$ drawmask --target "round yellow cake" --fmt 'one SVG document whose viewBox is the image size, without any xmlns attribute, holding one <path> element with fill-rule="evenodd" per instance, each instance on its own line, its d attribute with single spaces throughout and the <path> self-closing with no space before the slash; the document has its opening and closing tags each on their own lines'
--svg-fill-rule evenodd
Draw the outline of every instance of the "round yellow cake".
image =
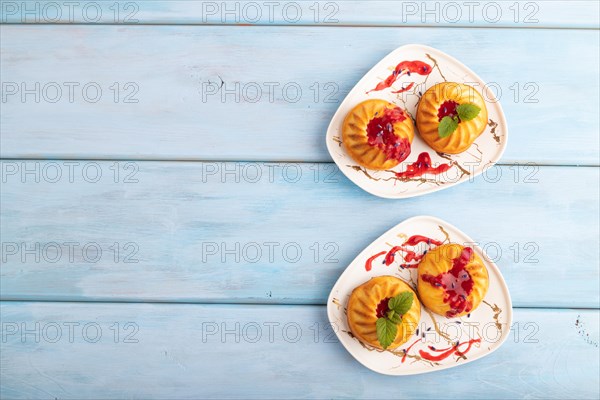
<svg viewBox="0 0 600 400">
<path fill-rule="evenodd" d="M 418 267 L 418 292 L 423 305 L 435 313 L 450 318 L 463 316 L 475 310 L 480 304 L 487 292 L 489 284 L 488 272 L 481 258 L 469 247 L 464 247 L 458 244 L 445 244 L 430 251 L 424 256 Z"/>
<path fill-rule="evenodd" d="M 484 99 L 476 89 L 470 86 L 453 82 L 443 82 L 433 86 L 424 93 L 418 105 L 416 120 L 418 132 L 425 142 L 434 150 L 438 152 L 453 154 L 461 153 L 468 149 L 471 145 L 484 131 L 488 122 L 488 113 Z M 475 118 L 468 121 L 459 121 L 457 129 L 447 137 L 439 137 L 438 128 L 443 116 L 457 116 L 455 109 L 460 104 L 472 104 L 480 108 L 480 112 Z"/>
<path fill-rule="evenodd" d="M 406 291 L 413 293 L 413 303 L 408 312 L 402 315 L 401 322 L 397 325 L 398 329 L 396 337 L 388 349 L 394 349 L 408 341 L 418 327 L 420 316 L 420 303 L 412 288 L 401 279 L 391 276 L 378 276 L 355 288 L 350 296 L 347 307 L 348 324 L 353 335 L 359 340 L 375 348 L 382 349 L 377 336 L 376 325 L 377 320 L 385 311 L 388 300 Z"/>
<path fill-rule="evenodd" d="M 369 169 L 384 170 L 392 168 L 408 157 L 414 136 L 414 124 L 407 112 L 394 104 L 384 100 L 372 99 L 363 102 L 354 107 L 347 115 L 342 125 L 342 141 L 349 155 L 359 164 Z"/>
</svg>

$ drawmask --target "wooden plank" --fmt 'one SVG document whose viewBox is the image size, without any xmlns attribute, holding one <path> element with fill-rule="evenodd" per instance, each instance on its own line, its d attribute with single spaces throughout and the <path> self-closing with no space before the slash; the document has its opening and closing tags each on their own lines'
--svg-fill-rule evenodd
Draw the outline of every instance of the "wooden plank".
<svg viewBox="0 0 600 400">
<path fill-rule="evenodd" d="M 2 25 L 1 56 L 3 87 L 1 156 L 11 158 L 61 158 L 298 161 L 331 161 L 324 144 L 324 135 L 330 119 L 343 97 L 368 69 L 389 52 L 402 44 L 424 42 L 459 58 L 490 83 L 490 91 L 502 90 L 501 98 L 509 123 L 511 140 L 502 162 L 529 161 L 546 164 L 598 165 L 599 140 L 598 136 L 599 38 L 596 30 L 504 30 L 449 28 L 386 28 L 252 27 L 186 26 L 112 26 Z M 576 117 L 563 111 L 569 104 L 578 104 Z"/>
<path fill-rule="evenodd" d="M 462 229 L 481 244 L 502 270 L 516 306 L 555 307 L 597 307 L 599 300 L 599 242 L 598 168 L 552 167 L 497 167 L 471 182 L 422 197 L 396 201 L 377 198 L 362 191 L 329 164 L 196 163 L 192 162 L 139 162 L 130 164 L 109 162 L 84 162 L 2 161 L 3 181 L 1 196 L 1 234 L 3 243 L 0 291 L 3 299 L 46 300 L 153 301 L 323 304 L 332 285 L 357 254 L 379 235 L 406 218 L 424 214 L 435 215 Z M 557 295 L 557 280 L 562 291 L 569 295 Z"/>
<path fill-rule="evenodd" d="M 2 0 L 0 18 L 1 23 L 54 24 L 58 23 L 147 24 L 220 24 L 224 25 L 247 24 L 260 25 L 379 26 L 427 26 L 551 28 L 599 28 L 599 7 L 596 1 L 571 1 L 567 3 L 553 0 L 532 2 L 527 0 L 511 1 L 455 2 L 446 0 L 428 4 L 416 1 L 309 1 L 259 2 L 247 0 L 237 1 L 200 1 L 190 0 L 84 1 L 68 4 L 46 0 L 9 1 Z"/>
<path fill-rule="evenodd" d="M 356 362 L 331 335 L 324 306 L 257 306 L 55 303 L 10 303 L 1 304 L 3 336 L 0 355 L 3 398 L 58 398 L 62 399 L 115 398 L 323 398 L 598 398 L 598 310 L 563 310 L 515 309 L 513 330 L 507 342 L 496 352 L 472 363 L 436 373 L 398 378 L 376 374 Z M 39 332 L 39 343 L 35 342 L 35 332 Z"/>
</svg>

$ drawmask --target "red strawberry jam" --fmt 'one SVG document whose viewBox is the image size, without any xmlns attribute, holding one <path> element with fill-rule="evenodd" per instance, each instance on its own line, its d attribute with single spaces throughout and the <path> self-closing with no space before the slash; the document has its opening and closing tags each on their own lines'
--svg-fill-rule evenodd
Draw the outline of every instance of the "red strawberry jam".
<svg viewBox="0 0 600 400">
<path fill-rule="evenodd" d="M 381 300 L 376 309 L 376 314 L 377 318 L 381 318 L 386 316 L 386 315 L 389 310 L 388 303 L 391 298 L 388 297 Z"/>
<path fill-rule="evenodd" d="M 423 76 L 431 74 L 432 67 L 428 64 L 418 60 L 416 61 L 403 61 L 397 65 L 394 72 L 398 74 L 402 72 L 402 71 L 406 71 L 410 76 L 410 73 L 416 73 Z"/>
<path fill-rule="evenodd" d="M 438 120 L 440 121 L 446 116 L 454 117 L 458 117 L 458 115 L 456 109 L 457 108 L 459 104 L 454 101 L 450 100 L 443 103 L 442 103 L 438 110 Z"/>
<path fill-rule="evenodd" d="M 459 256 L 453 260 L 453 268 L 447 272 L 435 276 L 427 274 L 422 275 L 423 281 L 427 282 L 436 287 L 442 287 L 445 291 L 444 302 L 449 304 L 451 308 L 445 315 L 450 318 L 466 311 L 471 311 L 472 305 L 468 300 L 468 296 L 473 289 L 474 283 L 470 275 L 465 267 L 470 261 L 474 252 L 470 247 L 465 247 Z"/>
<path fill-rule="evenodd" d="M 449 170 L 452 166 L 452 164 L 441 164 L 437 167 L 433 167 L 430 155 L 426 152 L 422 152 L 418 157 L 417 161 L 407 166 L 406 170 L 402 172 L 397 172 L 395 175 L 399 178 L 404 179 L 408 179 L 424 175 L 425 174 L 440 174 L 445 172 Z"/>
<path fill-rule="evenodd" d="M 406 159 L 410 154 L 410 143 L 408 139 L 397 136 L 394 132 L 394 124 L 405 120 L 407 117 L 402 108 L 397 107 L 393 108 L 387 108 L 379 115 L 376 114 L 375 118 L 371 119 L 367 125 L 367 136 L 369 145 L 377 147 L 383 151 L 387 160 L 393 159 L 400 162 Z"/>
</svg>

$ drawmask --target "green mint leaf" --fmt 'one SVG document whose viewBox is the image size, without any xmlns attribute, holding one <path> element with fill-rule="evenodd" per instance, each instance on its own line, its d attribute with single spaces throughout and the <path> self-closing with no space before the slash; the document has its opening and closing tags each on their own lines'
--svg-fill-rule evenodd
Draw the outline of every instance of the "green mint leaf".
<svg viewBox="0 0 600 400">
<path fill-rule="evenodd" d="M 376 323 L 376 328 L 378 341 L 384 350 L 393 343 L 397 334 L 397 325 L 393 322 L 385 318 L 379 318 Z"/>
<path fill-rule="evenodd" d="M 402 322 L 401 319 L 401 315 L 397 314 L 395 311 L 391 310 L 390 310 L 387 315 L 387 318 L 391 321 L 396 324 L 400 324 Z"/>
<path fill-rule="evenodd" d="M 480 107 L 470 103 L 466 103 L 460 105 L 456 108 L 458 115 L 461 121 L 468 121 L 474 119 L 478 115 L 481 110 Z"/>
<path fill-rule="evenodd" d="M 440 122 L 439 126 L 438 127 L 438 134 L 440 138 L 444 138 L 449 136 L 450 135 L 457 129 L 458 125 L 457 121 L 456 121 L 452 118 L 449 116 L 445 116 Z"/>
<path fill-rule="evenodd" d="M 413 302 L 414 296 L 412 292 L 406 291 L 394 297 L 389 300 L 388 305 L 389 309 L 394 311 L 396 314 L 403 315 L 410 310 Z"/>
</svg>

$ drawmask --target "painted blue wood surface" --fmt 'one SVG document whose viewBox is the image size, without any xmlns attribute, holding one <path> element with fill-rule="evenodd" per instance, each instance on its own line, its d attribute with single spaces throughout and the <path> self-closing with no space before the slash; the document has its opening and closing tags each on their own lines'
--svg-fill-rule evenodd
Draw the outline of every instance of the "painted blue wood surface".
<svg viewBox="0 0 600 400">
<path fill-rule="evenodd" d="M 167 1 L 141 0 L 136 1 L 118 0 L 80 1 L 70 7 L 54 0 L 17 1 L 1 0 L 0 23 L 77 23 L 128 24 L 222 24 L 285 25 L 290 26 L 307 25 L 338 26 L 451 26 L 495 28 L 499 27 L 544 28 L 598 28 L 599 18 L 599 5 L 597 1 L 583 0 L 566 2 L 551 0 L 485 1 L 469 3 L 444 0 L 429 3 L 418 1 L 393 1 L 389 0 L 361 2 L 352 0 L 324 1 L 302 0 L 267 3 L 246 0 L 236 1 L 171 0 Z"/>
<path fill-rule="evenodd" d="M 82 162 L 74 168 L 72 184 L 64 162 L 3 161 L 6 181 L 2 191 L 2 240 L 15 246 L 6 248 L 0 289 L 3 299 L 231 302 L 323 304 L 339 275 L 369 243 L 391 227 L 411 216 L 430 213 L 455 225 L 475 239 L 499 265 L 507 281 L 516 306 L 551 307 L 597 307 L 599 300 L 599 177 L 598 168 L 554 167 L 525 168 L 499 167 L 467 183 L 426 196 L 394 202 L 372 196 L 354 185 L 330 164 L 304 164 L 136 162 L 137 173 L 128 178 L 134 167 L 112 162 Z M 570 296 L 556 296 L 557 277 Z M 77 242 L 72 262 L 69 257 L 67 242 Z M 48 182 L 58 167 L 62 172 L 60 182 Z M 40 183 L 34 182 L 35 174 L 21 175 L 38 167 Z M 95 247 L 83 248 L 96 242 L 103 251 L 98 259 Z M 103 176 L 97 183 L 85 182 L 96 177 L 98 170 Z M 29 255 L 24 248 L 33 249 L 37 242 L 39 251 Z M 51 242 L 61 244 L 60 255 Z M 120 173 L 115 184 L 115 164 Z M 17 167 L 15 175 L 5 174 Z M 124 258 L 137 250 L 129 261 Z"/>
<path fill-rule="evenodd" d="M 501 162 L 534 162 L 546 164 L 599 165 L 598 103 L 599 36 L 595 30 L 545 30 L 442 28 L 367 28 L 180 26 L 111 26 L 2 25 L 1 65 L 3 82 L 26 83 L 31 90 L 39 81 L 40 103 L 35 103 L 35 95 L 7 95 L 1 122 L 1 156 L 15 158 L 86 158 L 296 161 L 330 161 L 323 139 L 329 121 L 346 93 L 378 60 L 400 45 L 417 42 L 436 47 L 460 59 L 488 82 L 497 82 L 509 125 L 510 143 Z M 85 101 L 82 93 L 84 86 L 89 99 L 96 99 L 94 84 L 103 90 L 96 103 Z M 79 84 L 70 103 L 67 82 Z M 52 83 L 62 87 L 60 100 L 51 104 L 57 93 Z M 253 103 L 254 96 L 251 88 L 261 91 L 261 99 Z M 576 117 L 564 110 L 576 104 Z M 271 100 L 268 84 L 277 85 Z M 211 94 L 223 80 L 222 92 Z M 298 99 L 294 87 L 299 87 L 303 94 Z M 225 88 L 233 93 L 223 95 Z"/>
<path fill-rule="evenodd" d="M 464 366 L 424 375 L 393 377 L 376 374 L 356 362 L 337 340 L 331 338 L 324 306 L 248 306 L 147 304 L 27 303 L 6 302 L 1 305 L 5 341 L 0 358 L 2 362 L 2 398 L 11 398 L 228 398 L 490 398 L 594 399 L 598 397 L 599 352 L 597 343 L 588 343 L 587 334 L 598 339 L 598 312 L 590 310 L 568 310 L 516 309 L 512 333 L 503 346 L 489 356 Z M 33 333 L 21 338 L 21 322 L 35 333 L 35 322 L 39 322 L 40 342 L 36 343 Z M 71 343 L 65 323 L 71 323 L 73 330 Z M 62 336 L 57 336 L 56 326 L 62 327 Z"/>
</svg>

